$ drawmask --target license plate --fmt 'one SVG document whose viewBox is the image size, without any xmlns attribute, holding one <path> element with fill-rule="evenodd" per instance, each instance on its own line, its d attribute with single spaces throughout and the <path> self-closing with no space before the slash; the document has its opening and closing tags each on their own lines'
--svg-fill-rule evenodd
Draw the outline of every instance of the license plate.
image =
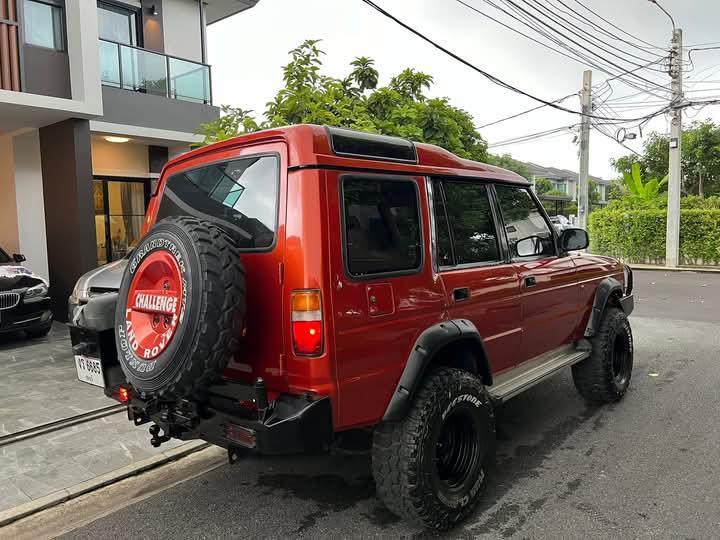
<svg viewBox="0 0 720 540">
<path fill-rule="evenodd" d="M 93 358 L 80 355 L 75 355 L 75 359 L 77 374 L 80 381 L 104 388 L 105 384 L 101 362 L 98 358 Z"/>
</svg>

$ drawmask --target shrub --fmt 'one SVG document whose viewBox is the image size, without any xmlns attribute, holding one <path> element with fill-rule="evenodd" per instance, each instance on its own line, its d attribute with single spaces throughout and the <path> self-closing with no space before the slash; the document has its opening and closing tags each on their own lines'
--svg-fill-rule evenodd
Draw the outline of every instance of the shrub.
<svg viewBox="0 0 720 540">
<path fill-rule="evenodd" d="M 615 256 L 631 262 L 660 264 L 664 262 L 667 212 L 663 209 L 617 210 L 606 209 L 594 212 L 590 215 L 588 227 L 591 240 L 591 249 L 594 253 Z M 720 209 L 716 208 L 704 209 L 681 209 L 680 244 L 680 259 L 683 264 L 720 264 Z"/>
</svg>

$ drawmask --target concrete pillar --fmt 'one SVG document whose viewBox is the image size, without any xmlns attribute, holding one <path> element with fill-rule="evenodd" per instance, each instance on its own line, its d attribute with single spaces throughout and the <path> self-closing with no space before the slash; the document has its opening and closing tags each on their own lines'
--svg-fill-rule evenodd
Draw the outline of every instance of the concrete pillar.
<svg viewBox="0 0 720 540">
<path fill-rule="evenodd" d="M 40 142 L 48 258 L 51 285 L 50 291 L 54 301 L 54 312 L 57 319 L 67 320 L 67 300 L 79 276 L 95 267 L 97 263 L 92 182 L 91 140 L 88 120 L 70 119 L 40 129 Z"/>
</svg>

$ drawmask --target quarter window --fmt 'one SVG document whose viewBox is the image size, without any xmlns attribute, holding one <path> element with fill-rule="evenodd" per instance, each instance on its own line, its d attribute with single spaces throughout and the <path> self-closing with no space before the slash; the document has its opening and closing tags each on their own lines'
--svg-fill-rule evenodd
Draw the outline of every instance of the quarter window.
<svg viewBox="0 0 720 540">
<path fill-rule="evenodd" d="M 63 10 L 62 6 L 34 0 L 24 0 L 23 8 L 24 30 L 24 40 L 26 44 L 52 49 L 59 51 L 64 51 L 64 24 Z"/>
<path fill-rule="evenodd" d="M 236 241 L 241 249 L 250 250 L 267 249 L 274 244 L 277 222 L 279 171 L 278 157 L 266 155 L 227 161 L 178 173 L 169 177 L 164 188 L 157 216 L 158 221 L 166 217 L 188 215 L 213 222 L 227 231 Z"/>
<path fill-rule="evenodd" d="M 498 200 L 502 213 L 509 246 L 513 257 L 527 257 L 550 256 L 555 254 L 554 239 L 550 228 L 543 216 L 537 204 L 527 189 L 497 185 L 496 190 Z"/>
<path fill-rule="evenodd" d="M 417 186 L 414 181 L 373 179 L 345 177 L 342 183 L 342 190 L 346 251 L 346 262 L 350 275 L 355 276 L 396 272 L 409 272 L 419 270 L 422 261 L 421 226 L 418 204 Z"/>
<path fill-rule="evenodd" d="M 497 235 L 495 228 L 491 206 L 486 185 L 475 182 L 449 181 L 442 181 L 447 219 L 452 236 L 454 251 L 454 259 L 451 263 L 456 265 L 499 261 L 500 260 Z M 442 252 L 439 250 L 440 264 L 444 265 Z M 438 227 L 442 227 L 443 223 L 442 219 L 437 222 Z M 442 234 L 438 232 L 439 246 Z"/>
</svg>

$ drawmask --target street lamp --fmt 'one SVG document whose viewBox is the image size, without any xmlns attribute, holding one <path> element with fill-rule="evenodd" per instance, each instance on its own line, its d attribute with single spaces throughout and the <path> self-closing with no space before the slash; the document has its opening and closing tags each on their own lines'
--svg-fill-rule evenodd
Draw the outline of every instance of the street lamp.
<svg viewBox="0 0 720 540">
<path fill-rule="evenodd" d="M 673 31 L 675 31 L 676 27 L 675 23 L 673 18 L 668 11 L 663 8 L 658 2 L 657 0 L 647 0 L 651 3 L 656 5 L 661 11 L 667 15 L 671 22 L 672 23 Z"/>
</svg>

